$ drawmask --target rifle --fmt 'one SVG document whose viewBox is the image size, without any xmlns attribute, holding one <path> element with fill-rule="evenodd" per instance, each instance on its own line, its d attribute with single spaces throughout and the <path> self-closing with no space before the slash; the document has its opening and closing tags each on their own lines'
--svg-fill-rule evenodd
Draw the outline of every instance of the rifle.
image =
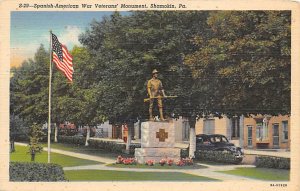
<svg viewBox="0 0 300 191">
<path fill-rule="evenodd" d="M 163 99 L 172 98 L 176 98 L 179 96 L 156 96 L 158 97 L 146 98 L 145 97 L 144 102 L 147 102 L 151 100 L 149 99 Z"/>
</svg>

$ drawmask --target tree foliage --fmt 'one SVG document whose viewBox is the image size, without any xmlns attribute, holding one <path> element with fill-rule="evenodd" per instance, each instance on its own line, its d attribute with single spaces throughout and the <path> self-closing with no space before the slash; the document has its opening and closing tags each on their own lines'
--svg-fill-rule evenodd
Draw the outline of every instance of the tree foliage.
<svg viewBox="0 0 300 191">
<path fill-rule="evenodd" d="M 31 126 L 29 138 L 30 140 L 29 145 L 29 149 L 28 153 L 32 154 L 31 155 L 31 160 L 34 161 L 35 159 L 35 154 L 38 153 L 42 152 L 43 149 L 41 145 L 40 146 L 40 142 L 43 138 L 44 134 L 42 130 L 41 126 L 35 123 Z"/>
<path fill-rule="evenodd" d="M 13 76 L 10 81 L 10 112 L 16 115 L 25 120 L 29 124 L 37 123 L 41 124 L 47 122 L 48 110 L 48 95 L 49 65 L 49 55 L 42 44 L 38 49 L 33 60 L 24 61 L 21 67 L 12 69 L 13 73 Z"/>
<path fill-rule="evenodd" d="M 188 69 L 183 65 L 183 55 L 191 51 L 193 46 L 190 40 L 194 35 L 200 32 L 207 15 L 207 12 L 170 12 L 149 11 L 145 12 L 133 12 L 128 16 L 123 16 L 116 12 L 116 13 L 100 22 L 95 21 L 91 23 L 91 27 L 81 36 L 80 41 L 86 46 L 93 56 L 93 64 L 98 72 L 99 77 L 95 77 L 101 87 L 99 95 L 101 99 L 100 108 L 111 121 L 121 122 L 147 118 L 147 105 L 143 104 L 143 99 L 147 97 L 146 88 L 147 80 L 151 78 L 151 71 L 155 68 L 160 71 L 160 77 L 163 82 L 167 94 L 183 95 L 182 88 L 184 84 L 187 84 L 183 71 Z M 171 115 L 175 109 L 180 110 L 180 107 L 172 108 L 170 103 L 168 114 Z M 180 99 L 179 104 L 183 105 L 182 99 Z"/>
<path fill-rule="evenodd" d="M 219 11 L 210 13 L 207 23 L 212 32 L 208 38 L 200 35 L 194 38 L 194 43 L 199 49 L 191 54 L 187 55 L 185 62 L 191 69 L 193 78 L 198 84 L 198 91 L 201 92 L 203 105 L 208 111 L 208 113 L 220 113 L 229 115 L 244 114 L 269 114 L 274 115 L 290 113 L 291 73 L 291 60 L 290 56 L 291 36 L 291 16 L 289 11 Z"/>
</svg>

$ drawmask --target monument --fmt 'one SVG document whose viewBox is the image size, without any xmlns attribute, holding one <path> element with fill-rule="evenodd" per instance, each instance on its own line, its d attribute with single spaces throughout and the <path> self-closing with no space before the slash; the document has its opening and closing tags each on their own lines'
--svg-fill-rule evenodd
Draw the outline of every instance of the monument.
<svg viewBox="0 0 300 191">
<path fill-rule="evenodd" d="M 141 148 L 135 148 L 135 156 L 138 163 L 144 163 L 149 160 L 153 160 L 157 163 L 164 158 L 176 160 L 180 160 L 180 148 L 175 148 L 175 127 L 173 122 L 165 119 L 163 115 L 163 108 L 162 99 L 173 97 L 177 96 L 166 96 L 163 88 L 162 83 L 158 78 L 158 72 L 155 68 L 152 73 L 152 79 L 149 80 L 147 84 L 147 91 L 150 98 L 144 99 L 145 102 L 149 101 L 149 121 L 143 122 L 141 126 Z M 157 104 L 159 111 L 159 115 L 160 117 L 158 121 L 155 121 L 153 115 L 153 108 L 155 99 L 157 100 Z"/>
</svg>

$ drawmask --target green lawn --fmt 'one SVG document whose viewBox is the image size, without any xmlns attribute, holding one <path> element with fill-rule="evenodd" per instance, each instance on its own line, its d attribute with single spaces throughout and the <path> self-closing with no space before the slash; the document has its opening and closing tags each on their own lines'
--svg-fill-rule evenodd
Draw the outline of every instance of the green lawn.
<svg viewBox="0 0 300 191">
<path fill-rule="evenodd" d="M 71 170 L 69 171 L 65 171 L 65 175 L 68 180 L 73 181 L 220 181 L 218 180 L 205 177 L 192 175 L 178 172 L 140 172 L 120 171 L 98 170 Z"/>
<path fill-rule="evenodd" d="M 288 170 L 278 169 L 260 168 L 236 168 L 238 169 L 227 171 L 218 171 L 220 172 L 233 175 L 245 176 L 246 177 L 258 179 L 263 180 L 271 180 L 288 181 L 290 176 L 290 171 Z"/>
<path fill-rule="evenodd" d="M 207 168 L 207 167 L 195 164 L 196 165 L 188 166 L 178 166 L 174 165 L 170 166 L 166 165 L 162 166 L 158 164 L 153 165 L 155 166 L 150 166 L 143 164 L 130 165 L 118 164 L 113 164 L 115 163 L 111 164 L 106 165 L 106 166 L 118 168 L 131 168 L 148 169 L 198 169 Z"/>
<path fill-rule="evenodd" d="M 101 164 L 100 162 L 82 159 L 77 158 L 64 155 L 55 153 L 51 153 L 51 163 L 59 164 L 60 165 L 64 167 L 76 166 L 89 165 L 97 164 Z M 17 162 L 29 162 L 31 161 L 31 157 L 30 154 L 26 153 L 28 152 L 28 147 L 24 146 L 15 145 L 15 147 L 16 151 L 10 154 L 10 161 Z M 48 157 L 47 152 L 43 151 L 42 153 L 36 154 L 35 161 L 35 162 L 46 163 L 47 163 L 48 159 Z"/>
</svg>

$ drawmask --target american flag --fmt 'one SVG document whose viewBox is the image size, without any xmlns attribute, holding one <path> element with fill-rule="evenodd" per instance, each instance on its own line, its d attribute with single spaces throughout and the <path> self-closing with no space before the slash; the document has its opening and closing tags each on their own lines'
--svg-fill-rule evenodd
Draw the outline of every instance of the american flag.
<svg viewBox="0 0 300 191">
<path fill-rule="evenodd" d="M 72 58 L 71 54 L 69 53 L 66 46 L 61 44 L 58 40 L 57 36 L 53 34 L 52 35 L 52 50 L 53 54 L 52 59 L 55 64 L 56 64 L 57 68 L 63 72 L 69 81 L 72 81 L 72 76 L 74 71 L 73 67 Z"/>
</svg>

